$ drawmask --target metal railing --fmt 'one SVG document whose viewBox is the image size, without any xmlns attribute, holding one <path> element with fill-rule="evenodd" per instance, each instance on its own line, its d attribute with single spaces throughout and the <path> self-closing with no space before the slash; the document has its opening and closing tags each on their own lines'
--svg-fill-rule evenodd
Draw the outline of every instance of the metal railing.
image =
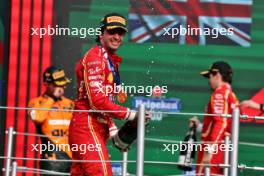
<svg viewBox="0 0 264 176">
<path fill-rule="evenodd" d="M 192 163 L 191 166 L 205 166 L 205 175 L 210 175 L 210 167 L 213 166 L 222 167 L 224 170 L 224 176 L 237 176 L 237 169 L 249 169 L 259 171 L 264 171 L 264 167 L 252 166 L 252 167 L 244 165 L 238 165 L 237 159 L 238 155 L 239 128 L 239 118 L 251 118 L 239 114 L 239 108 L 233 110 L 232 119 L 232 127 L 231 144 L 233 145 L 233 149 L 229 154 L 229 150 L 225 150 L 225 156 L 223 164 L 196 164 Z M 126 152 L 123 153 L 123 161 L 103 161 L 103 162 L 122 162 L 122 176 L 127 176 L 127 163 L 137 163 L 137 176 L 144 176 L 144 163 L 149 164 L 165 164 L 182 165 L 182 163 L 173 162 L 153 161 L 144 161 L 144 152 L 145 130 L 145 105 L 140 105 L 139 109 L 138 128 L 137 151 L 137 161 L 128 161 L 128 153 Z M 13 135 L 26 135 L 31 136 L 48 137 L 44 135 L 33 134 L 27 133 L 15 132 L 11 126 L 8 130 L 8 141 L 6 153 L 6 157 L 0 157 L 1 159 L 6 159 L 5 164 L 5 176 L 11 176 L 9 175 L 15 176 L 17 172 L 26 171 L 25 167 L 19 167 L 15 161 L 12 163 L 12 160 L 47 160 L 49 159 L 28 158 L 16 157 L 12 157 L 12 153 Z M 168 114 L 187 115 L 202 115 L 213 116 L 217 115 L 226 118 L 230 118 L 231 116 L 227 114 L 213 114 L 191 113 L 174 113 L 168 112 Z M 82 160 L 55 160 L 61 162 L 69 161 L 70 162 L 102 162 L 102 161 Z M 229 137 L 226 137 L 225 142 L 225 146 L 227 146 L 231 143 Z M 28 110 L 33 108 L 14 108 L 12 109 L 21 109 Z M 257 116 L 253 118 L 260 119 L 264 119 L 264 117 L 257 117 Z M 29 171 L 36 172 L 36 170 L 26 170 Z M 42 110 L 52 110 L 50 109 L 39 109 Z M 106 112 L 114 112 L 112 111 L 103 111 Z M 0 110 L 4 108 L 0 106 Z M 83 112 L 91 112 L 90 110 Z M 40 171 L 44 173 L 48 171 Z M 53 110 L 58 110 L 57 108 Z M 161 113 L 166 113 L 165 111 Z M 11 163 L 13 164 L 11 168 Z"/>
</svg>

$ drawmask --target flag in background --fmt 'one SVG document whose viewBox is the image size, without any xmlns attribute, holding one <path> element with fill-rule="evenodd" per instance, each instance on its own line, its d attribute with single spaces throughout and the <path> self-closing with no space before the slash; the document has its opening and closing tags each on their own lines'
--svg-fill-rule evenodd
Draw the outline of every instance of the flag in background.
<svg viewBox="0 0 264 176">
<path fill-rule="evenodd" d="M 251 42 L 250 29 L 252 21 L 251 18 L 252 0 L 130 0 L 129 23 L 129 40 L 137 43 L 152 42 L 176 43 L 181 44 L 195 44 L 206 45 L 210 44 L 225 45 L 235 45 L 249 47 Z"/>
</svg>

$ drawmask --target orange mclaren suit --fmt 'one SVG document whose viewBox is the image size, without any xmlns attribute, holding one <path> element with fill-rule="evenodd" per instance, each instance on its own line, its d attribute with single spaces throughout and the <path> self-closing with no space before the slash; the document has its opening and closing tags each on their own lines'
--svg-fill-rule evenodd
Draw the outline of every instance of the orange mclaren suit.
<svg viewBox="0 0 264 176">
<path fill-rule="evenodd" d="M 57 143 L 58 149 L 48 150 L 42 151 L 42 158 L 46 159 L 48 158 L 52 160 L 59 159 L 71 159 L 72 154 L 68 142 L 68 132 L 70 121 L 72 117 L 72 112 L 53 111 L 29 110 L 29 115 L 35 124 L 38 132 L 40 134 L 46 135 L 48 137 L 41 137 L 41 142 L 47 146 L 52 144 L 56 145 Z M 28 106 L 34 108 L 57 109 L 63 110 L 74 109 L 74 103 L 69 99 L 62 97 L 59 99 L 55 100 L 47 95 L 45 94 L 42 96 L 38 97 L 31 100 L 30 101 Z M 69 162 L 47 162 L 43 161 L 45 162 L 40 162 L 41 169 L 51 170 L 61 172 L 69 172 L 71 163 Z"/>
<path fill-rule="evenodd" d="M 223 141 L 226 135 L 231 135 L 231 119 L 224 118 L 219 116 L 205 116 L 204 119 L 202 132 L 201 137 L 201 142 L 209 142 L 211 147 L 214 143 L 215 149 L 211 156 L 210 164 L 224 164 L 224 151 L 220 151 L 220 145 L 222 145 L 218 143 Z M 232 110 L 238 105 L 238 101 L 236 97 L 232 91 L 231 86 L 226 83 L 215 90 L 211 96 L 209 103 L 208 102 L 206 113 L 209 114 L 232 114 Z M 202 144 L 202 150 L 198 150 L 198 155 L 197 164 L 204 164 L 206 159 L 206 155 L 208 152 L 208 145 Z M 223 174 L 223 169 L 218 167 L 213 166 L 211 169 L 211 174 Z M 199 174 L 203 174 L 204 170 L 203 166 L 197 166 L 196 173 Z"/>
</svg>

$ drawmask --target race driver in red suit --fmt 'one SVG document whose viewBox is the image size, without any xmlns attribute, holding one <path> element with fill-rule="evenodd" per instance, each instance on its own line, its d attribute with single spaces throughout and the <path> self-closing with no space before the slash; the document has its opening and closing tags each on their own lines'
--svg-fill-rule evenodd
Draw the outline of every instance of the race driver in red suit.
<svg viewBox="0 0 264 176">
<path fill-rule="evenodd" d="M 232 69 L 228 63 L 221 61 L 213 63 L 209 70 L 200 73 L 205 77 L 208 78 L 211 87 L 213 91 L 206 109 L 206 114 L 232 114 L 232 110 L 236 107 L 238 107 L 239 103 L 236 97 L 231 88 L 232 78 L 233 73 Z M 220 151 L 220 146 L 224 139 L 226 135 L 231 135 L 231 119 L 224 118 L 220 116 L 205 116 L 203 121 L 203 125 L 201 133 L 201 141 L 207 143 L 203 145 L 202 150 L 198 150 L 198 155 L 197 164 L 224 164 L 224 150 Z M 216 166 L 211 166 L 211 174 L 223 174 L 223 169 Z M 196 173 L 203 175 L 204 173 L 204 166 L 197 166 Z"/>
<path fill-rule="evenodd" d="M 132 120 L 137 117 L 137 113 L 125 107 L 115 104 L 114 99 L 115 93 L 112 91 L 120 82 L 118 70 L 119 63 L 123 60 L 115 53 L 123 41 L 123 38 L 127 30 L 126 25 L 126 19 L 122 16 L 116 13 L 112 13 L 105 16 L 100 22 L 101 33 L 98 37 L 98 44 L 89 50 L 86 54 L 83 59 L 80 60 L 76 67 L 77 80 L 78 84 L 78 97 L 75 103 L 75 109 L 80 110 L 97 110 L 120 111 L 118 112 L 93 112 L 89 113 L 77 112 L 73 113 L 73 118 L 70 125 L 69 134 L 69 141 L 72 147 L 77 144 L 79 146 L 84 145 L 88 146 L 85 153 L 72 148 L 73 155 L 73 159 L 78 160 L 94 160 L 99 161 L 73 163 L 71 170 L 71 176 L 77 176 L 87 175 L 92 176 L 111 176 L 112 174 L 111 166 L 110 162 L 104 162 L 105 160 L 109 160 L 108 152 L 106 147 L 106 143 L 109 137 L 113 136 L 118 131 L 112 119 L 114 117 L 123 120 Z M 117 99 L 122 102 L 127 96 L 119 92 L 117 95 Z"/>
</svg>

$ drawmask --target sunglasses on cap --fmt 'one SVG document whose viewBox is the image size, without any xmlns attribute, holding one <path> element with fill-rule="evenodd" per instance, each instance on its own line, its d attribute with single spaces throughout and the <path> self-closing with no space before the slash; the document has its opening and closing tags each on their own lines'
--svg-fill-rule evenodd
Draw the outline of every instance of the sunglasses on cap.
<svg viewBox="0 0 264 176">
<path fill-rule="evenodd" d="M 209 75 L 211 75 L 215 76 L 219 71 L 211 71 L 210 70 Z"/>
<path fill-rule="evenodd" d="M 126 31 L 120 28 L 115 28 L 117 29 L 106 30 L 108 34 L 112 35 L 116 34 L 120 35 L 124 35 L 126 32 Z"/>
</svg>

